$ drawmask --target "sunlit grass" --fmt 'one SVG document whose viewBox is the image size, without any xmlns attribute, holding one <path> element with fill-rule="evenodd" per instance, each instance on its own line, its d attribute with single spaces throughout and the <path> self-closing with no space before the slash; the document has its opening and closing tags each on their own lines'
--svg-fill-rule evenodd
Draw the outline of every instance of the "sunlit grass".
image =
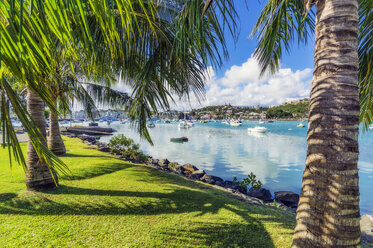
<svg viewBox="0 0 373 248">
<path fill-rule="evenodd" d="M 0 247 L 170 247 L 290 247 L 291 236 L 294 225 L 294 216 L 288 212 L 252 206 L 231 198 L 224 192 L 212 188 L 205 184 L 192 182 L 179 176 L 164 173 L 145 166 L 131 164 L 117 159 L 91 148 L 79 140 L 64 137 L 68 151 L 67 155 L 62 158 L 74 174 L 73 178 L 63 178 L 59 189 L 42 193 L 26 192 L 24 182 L 24 174 L 20 166 L 14 166 L 14 176 L 10 176 L 7 150 L 0 149 Z"/>
</svg>

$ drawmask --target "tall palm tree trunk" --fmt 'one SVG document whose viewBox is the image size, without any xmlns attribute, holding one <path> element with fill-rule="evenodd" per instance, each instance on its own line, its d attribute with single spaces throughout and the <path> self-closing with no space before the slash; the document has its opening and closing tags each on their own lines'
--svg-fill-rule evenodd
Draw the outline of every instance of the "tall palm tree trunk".
<svg viewBox="0 0 373 248">
<path fill-rule="evenodd" d="M 56 115 L 51 111 L 50 115 L 49 116 L 49 133 L 48 146 L 51 151 L 55 154 L 58 155 L 62 155 L 66 153 L 66 149 L 60 133 L 59 123 L 58 120 L 58 116 Z"/>
<path fill-rule="evenodd" d="M 308 146 L 306 162 L 299 205 L 297 211 L 297 220 L 292 247 L 357 247 L 360 243 L 360 228 L 359 224 L 360 214 L 359 206 L 358 151 L 359 98 L 358 91 L 358 60 L 357 47 L 358 27 L 357 0 L 317 0 L 317 6 L 315 36 L 315 51 L 314 58 L 315 66 L 310 99 L 309 122 L 307 142 Z"/>
<path fill-rule="evenodd" d="M 40 160 L 30 140 L 27 147 L 27 158 L 26 162 L 27 166 L 26 178 L 25 179 L 27 188 L 31 190 L 39 190 L 53 188 L 57 185 L 54 181 L 50 170 L 47 166 L 45 162 Z M 46 146 L 45 138 L 46 136 L 46 131 L 44 113 L 44 104 L 42 100 L 31 90 L 27 88 L 27 110 L 34 121 L 41 133 L 40 138 Z M 52 171 L 55 180 L 58 181 L 55 171 Z"/>
</svg>

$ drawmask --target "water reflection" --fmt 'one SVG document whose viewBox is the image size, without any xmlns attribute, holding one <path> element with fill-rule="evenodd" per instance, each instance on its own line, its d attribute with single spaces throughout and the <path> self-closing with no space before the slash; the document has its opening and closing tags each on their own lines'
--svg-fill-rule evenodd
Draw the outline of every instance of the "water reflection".
<svg viewBox="0 0 373 248">
<path fill-rule="evenodd" d="M 232 128 L 220 123 L 198 124 L 189 129 L 179 129 L 176 124 L 156 124 L 156 127 L 149 131 L 155 146 L 149 145 L 146 141 L 140 138 L 137 133 L 126 124 L 112 123 L 112 127 L 127 136 L 133 138 L 136 142 L 141 144 L 141 149 L 151 156 L 158 158 L 167 158 L 171 161 L 182 163 L 192 163 L 209 173 L 219 176 L 227 180 L 231 180 L 236 176 L 239 180 L 253 172 L 264 183 L 264 187 L 268 188 L 272 191 L 289 190 L 300 192 L 301 182 L 306 153 L 306 128 L 296 128 L 296 122 L 278 122 L 264 125 L 268 128 L 267 134 L 246 132 L 248 127 L 253 127 L 258 124 L 254 122 L 246 122 L 240 127 Z M 360 172 L 361 206 L 362 213 L 373 213 L 373 201 L 369 198 L 372 189 L 373 165 L 373 155 L 368 148 L 373 146 L 373 137 L 370 133 L 360 139 L 360 159 L 359 164 Z M 171 143 L 169 138 L 187 136 L 190 141 L 185 143 Z M 111 137 L 103 137 L 102 141 L 108 141 Z"/>
</svg>

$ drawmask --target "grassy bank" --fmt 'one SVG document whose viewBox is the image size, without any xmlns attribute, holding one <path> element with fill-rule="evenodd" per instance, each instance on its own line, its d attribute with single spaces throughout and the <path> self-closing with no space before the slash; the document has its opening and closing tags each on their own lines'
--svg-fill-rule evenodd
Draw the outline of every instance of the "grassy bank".
<svg viewBox="0 0 373 248">
<path fill-rule="evenodd" d="M 96 150 L 76 139 L 65 138 L 68 152 L 62 159 L 66 162 L 74 175 L 72 179 L 62 179 L 59 189 L 42 193 L 25 192 L 24 174 L 20 166 L 14 166 L 13 177 L 10 176 L 7 150 L 0 149 L 0 247 L 170 247 L 290 247 L 291 236 L 294 225 L 293 216 L 285 211 L 251 206 L 230 197 L 227 193 L 214 189 L 206 184 L 193 182 L 176 175 L 167 174 L 145 166 L 132 164 L 117 159 Z"/>
</svg>

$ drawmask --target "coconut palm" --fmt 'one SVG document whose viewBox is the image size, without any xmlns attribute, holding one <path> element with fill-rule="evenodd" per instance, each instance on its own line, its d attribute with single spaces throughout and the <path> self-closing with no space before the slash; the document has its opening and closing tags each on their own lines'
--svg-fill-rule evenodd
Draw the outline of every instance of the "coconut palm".
<svg viewBox="0 0 373 248">
<path fill-rule="evenodd" d="M 69 69 L 69 67 L 65 67 L 68 71 L 64 71 L 60 70 L 60 76 L 53 78 L 58 80 L 52 82 L 51 88 L 55 96 L 55 105 L 58 109 L 59 113 L 70 114 L 75 100 L 82 104 L 89 117 L 93 119 L 94 117 L 98 115 L 96 104 L 104 105 L 114 107 L 126 107 L 130 101 L 129 94 L 114 90 L 109 86 L 110 82 L 101 78 L 100 82 L 87 82 L 79 80 Z M 49 128 L 48 147 L 55 155 L 62 155 L 66 153 L 66 149 L 61 136 L 58 118 L 58 113 L 51 112 L 49 116 Z"/>
<path fill-rule="evenodd" d="M 310 31 L 315 31 L 314 72 L 310 96 L 308 136 L 307 137 L 307 154 L 299 205 L 297 211 L 297 222 L 294 234 L 292 247 L 357 247 L 360 243 L 359 181 L 357 164 L 358 160 L 359 108 L 359 72 L 358 39 L 364 44 L 363 40 L 372 38 L 358 36 L 359 28 L 358 0 L 318 0 L 314 1 L 292 0 L 269 0 L 262 12 L 252 33 L 258 35 L 259 43 L 255 53 L 264 72 L 268 69 L 275 71 L 279 66 L 279 62 L 284 48 L 289 53 L 292 41 L 297 38 L 302 43 L 307 42 L 307 37 Z M 368 68 L 371 62 L 362 60 L 366 56 L 360 53 L 360 66 Z M 366 17 L 367 12 L 360 11 L 360 21 L 365 23 Z M 360 6 L 367 5 L 372 6 L 370 0 L 362 0 Z M 367 71 L 360 71 L 360 79 L 365 78 Z M 365 48 L 365 52 L 372 48 L 370 42 L 370 48 Z"/>
<path fill-rule="evenodd" d="M 86 57 L 85 72 L 93 75 L 97 65 L 110 61 L 109 65 L 122 73 L 133 88 L 132 96 L 133 103 L 129 111 L 131 116 L 138 120 L 140 133 L 149 139 L 145 123 L 146 117 L 150 115 L 151 110 L 169 106 L 170 94 L 187 95 L 193 90 L 199 96 L 203 91 L 203 73 L 208 64 L 221 65 L 222 58 L 217 47 L 223 47 L 223 56 L 227 55 L 223 32 L 218 18 L 219 14 L 209 11 L 204 19 L 200 17 L 203 0 L 169 1 L 165 2 L 136 0 L 137 1 L 119 0 L 109 2 L 105 0 L 86 1 L 80 0 L 65 1 L 61 0 L 41 1 L 26 0 L 22 1 L 9 0 L 0 6 L 0 66 L 1 91 L 4 101 L 8 99 L 29 134 L 33 149 L 39 159 L 33 156 L 26 165 L 12 126 L 6 117 L 8 113 L 5 104 L 1 105 L 2 120 L 4 124 L 3 133 L 9 141 L 9 148 L 26 169 L 41 166 L 50 169 L 50 178 L 55 179 L 52 167 L 66 172 L 66 167 L 55 155 L 46 149 L 44 136 L 45 128 L 42 124 L 41 103 L 38 96 L 48 105 L 52 112 L 56 113 L 52 91 L 45 79 L 47 75 L 53 75 L 53 68 L 49 62 L 55 60 L 54 53 L 58 47 L 63 47 L 63 59 L 79 62 L 81 52 Z M 30 89 L 29 106 L 39 110 L 28 113 L 6 79 L 3 75 L 4 68 Z M 236 27 L 232 21 L 235 14 L 230 1 L 219 1 L 220 13 L 233 34 Z M 40 182 L 29 184 L 30 188 L 42 187 L 42 182 L 47 180 L 37 176 L 29 176 Z M 98 27 L 92 32 L 91 25 Z M 28 169 L 28 174 L 37 171 Z M 34 116 L 39 121 L 33 122 Z M 29 154 L 33 151 L 30 145 Z"/>
</svg>

